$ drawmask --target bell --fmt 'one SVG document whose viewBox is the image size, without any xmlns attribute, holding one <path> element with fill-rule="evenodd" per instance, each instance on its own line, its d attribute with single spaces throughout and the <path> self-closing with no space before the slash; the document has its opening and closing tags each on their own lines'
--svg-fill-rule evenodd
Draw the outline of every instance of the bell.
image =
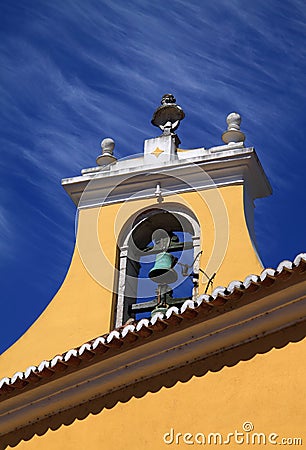
<svg viewBox="0 0 306 450">
<path fill-rule="evenodd" d="M 171 254 L 167 252 L 163 252 L 158 254 L 157 254 L 154 266 L 149 273 L 149 277 L 155 282 L 161 284 L 170 284 L 176 282 L 178 277 L 176 272 L 173 268 L 178 259 Z"/>
</svg>

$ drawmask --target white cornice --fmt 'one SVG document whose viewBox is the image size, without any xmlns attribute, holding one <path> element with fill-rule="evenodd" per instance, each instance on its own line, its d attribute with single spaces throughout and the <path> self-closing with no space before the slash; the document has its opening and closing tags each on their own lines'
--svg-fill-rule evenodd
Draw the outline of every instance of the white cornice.
<svg viewBox="0 0 306 450">
<path fill-rule="evenodd" d="M 165 196 L 178 193 L 226 186 L 230 184 L 246 183 L 251 199 L 267 196 L 271 193 L 271 188 L 256 154 L 254 149 L 241 147 L 233 149 L 224 149 L 223 145 L 221 150 L 212 152 L 202 149 L 189 151 L 194 156 L 188 158 L 188 151 L 184 152 L 184 157 L 158 164 L 158 159 L 155 164 L 143 165 L 143 158 L 138 158 L 121 161 L 103 171 L 91 171 L 80 176 L 62 180 L 62 185 L 78 207 L 83 208 L 144 198 L 153 198 L 157 183 L 160 183 Z"/>
<path fill-rule="evenodd" d="M 4 435 L 45 418 L 87 402 L 92 399 L 97 398 L 165 372 L 208 357 L 262 337 L 296 324 L 305 319 L 306 312 L 305 280 L 273 293 L 265 297 L 212 318 L 185 328 L 176 326 L 176 331 L 170 334 L 161 334 L 159 338 L 122 351 L 83 369 L 77 369 L 71 373 L 27 391 L 16 395 L 0 403 L 0 435 Z"/>
</svg>

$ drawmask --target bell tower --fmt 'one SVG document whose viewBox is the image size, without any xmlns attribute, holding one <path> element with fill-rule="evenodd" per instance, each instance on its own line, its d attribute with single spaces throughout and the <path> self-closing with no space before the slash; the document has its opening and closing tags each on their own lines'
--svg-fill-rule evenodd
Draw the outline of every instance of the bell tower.
<svg viewBox="0 0 306 450">
<path fill-rule="evenodd" d="M 222 135 L 223 144 L 208 148 L 183 149 L 177 132 L 185 114 L 172 94 L 162 96 L 161 105 L 153 112 L 152 123 L 162 134 L 144 141 L 144 147 L 141 153 L 122 160 L 116 158 L 115 141 L 110 138 L 103 139 L 101 153 L 97 158 L 95 167 L 83 169 L 80 176 L 62 179 L 62 185 L 77 207 L 77 231 L 74 255 L 63 285 L 43 313 L 18 342 L 8 350 L 6 361 L 8 373 L 12 372 L 16 354 L 21 355 L 33 352 L 33 362 L 54 356 L 131 321 L 157 314 L 163 315 L 170 306 L 180 306 L 188 298 L 195 301 L 219 286 L 225 286 L 233 280 L 242 280 L 251 273 L 259 274 L 263 268 L 256 250 L 254 227 L 254 200 L 270 195 L 271 188 L 253 147 L 244 147 L 245 135 L 240 129 L 241 117 L 237 112 L 227 116 L 227 128 Z M 40 347 L 40 337 L 47 334 L 53 337 Z"/>
<path fill-rule="evenodd" d="M 227 128 L 222 135 L 223 144 L 212 148 L 181 149 L 177 131 L 185 114 L 172 94 L 164 94 L 160 106 L 154 111 L 151 123 L 162 131 L 161 135 L 144 141 L 144 153 L 118 162 L 113 154 L 115 142 L 108 138 L 102 141 L 102 155 L 97 158 L 98 167 L 82 170 L 82 176 L 63 180 L 63 186 L 77 206 L 79 213 L 79 224 L 77 246 L 85 268 L 101 287 L 107 290 L 109 310 L 109 327 L 119 327 L 127 322 L 165 312 L 169 306 L 180 305 L 188 298 L 195 300 L 204 293 L 210 293 L 217 285 L 225 285 L 233 279 L 243 279 L 245 275 L 253 272 L 258 273 L 263 269 L 256 251 L 253 219 L 254 199 L 271 194 L 271 189 L 254 149 L 244 147 L 245 135 L 240 129 L 241 119 L 239 113 L 230 113 L 227 118 Z"/>
</svg>

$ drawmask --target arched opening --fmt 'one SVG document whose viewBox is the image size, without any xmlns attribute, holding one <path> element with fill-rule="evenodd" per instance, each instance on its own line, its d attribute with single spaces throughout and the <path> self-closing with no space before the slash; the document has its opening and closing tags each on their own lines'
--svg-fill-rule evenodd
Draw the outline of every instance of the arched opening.
<svg viewBox="0 0 306 450">
<path fill-rule="evenodd" d="M 194 298 L 197 293 L 198 262 L 200 251 L 200 230 L 198 222 L 193 213 L 181 205 L 168 204 L 155 208 L 145 210 L 129 222 L 121 234 L 122 245 L 120 246 L 118 290 L 115 315 L 115 327 L 121 326 L 130 318 L 138 320 L 143 317 L 149 317 L 162 301 L 166 308 L 173 305 L 180 306 L 187 298 Z M 164 273 L 165 264 L 170 264 L 167 274 L 173 273 L 167 281 L 152 276 L 162 264 Z"/>
</svg>

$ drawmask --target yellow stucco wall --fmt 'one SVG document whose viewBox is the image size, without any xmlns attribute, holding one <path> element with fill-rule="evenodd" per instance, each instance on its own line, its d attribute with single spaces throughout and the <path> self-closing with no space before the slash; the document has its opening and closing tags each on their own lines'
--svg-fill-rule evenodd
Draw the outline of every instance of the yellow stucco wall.
<svg viewBox="0 0 306 450">
<path fill-rule="evenodd" d="M 111 317 L 113 298 L 114 276 L 113 269 L 116 259 L 116 244 L 121 228 L 130 217 L 138 211 L 150 207 L 156 207 L 156 199 L 131 201 L 97 208 L 80 210 L 77 243 L 68 273 L 62 286 L 43 313 L 19 340 L 0 357 L 0 377 L 10 376 L 17 371 L 25 370 L 28 366 L 39 364 L 42 360 L 49 359 L 55 356 L 109 331 L 111 326 Z M 214 287 L 227 284 L 234 279 L 242 280 L 250 273 L 260 273 L 262 268 L 251 243 L 244 215 L 243 185 L 236 185 L 207 191 L 186 193 L 167 197 L 163 203 L 164 208 L 168 202 L 182 203 L 194 212 L 201 226 L 201 247 L 203 254 L 201 258 L 200 267 L 210 274 L 217 272 Z M 205 286 L 201 279 L 200 292 L 204 292 Z"/>
<path fill-rule="evenodd" d="M 170 388 L 163 387 L 156 393 L 149 392 L 140 398 L 133 397 L 126 403 L 118 403 L 110 409 L 104 409 L 97 415 L 90 414 L 84 420 L 77 420 L 68 426 L 62 426 L 55 431 L 50 430 L 40 437 L 36 435 L 28 442 L 19 442 L 18 450 L 58 449 L 63 450 L 95 450 L 99 449 L 116 450 L 153 450 L 171 448 L 186 448 L 190 445 L 184 443 L 183 438 L 179 435 L 179 446 L 174 442 L 168 445 L 163 442 L 163 436 L 173 428 L 175 433 L 191 433 L 192 437 L 186 438 L 195 441 L 196 433 L 203 433 L 207 437 L 210 432 L 220 432 L 225 440 L 228 433 L 242 430 L 242 423 L 251 422 L 255 428 L 252 433 L 244 433 L 244 440 L 248 434 L 251 440 L 253 432 L 265 433 L 267 439 L 272 432 L 278 434 L 273 438 L 277 446 L 282 438 L 303 438 L 303 445 L 297 448 L 305 448 L 306 442 L 305 416 L 306 412 L 305 379 L 305 359 L 300 358 L 306 351 L 306 339 L 297 343 L 291 343 L 280 349 L 273 349 L 264 354 L 258 354 L 250 360 L 239 362 L 232 367 L 225 367 L 215 372 L 210 371 L 201 377 L 193 377 L 187 382 L 179 382 Z M 273 444 L 260 445 L 236 444 L 231 436 L 231 445 L 207 445 L 207 447 L 225 447 L 237 449 L 260 448 L 273 448 Z M 193 447 L 206 447 L 194 442 Z"/>
</svg>

